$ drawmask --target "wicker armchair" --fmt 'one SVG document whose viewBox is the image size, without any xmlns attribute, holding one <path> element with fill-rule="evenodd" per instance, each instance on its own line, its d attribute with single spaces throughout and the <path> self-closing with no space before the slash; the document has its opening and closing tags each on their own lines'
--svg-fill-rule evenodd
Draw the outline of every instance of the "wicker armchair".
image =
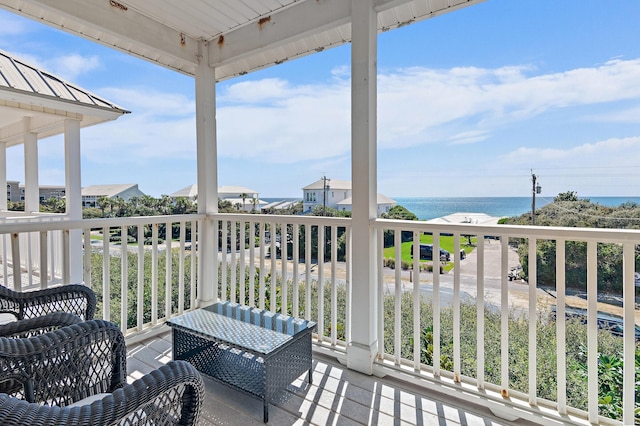
<svg viewBox="0 0 640 426">
<path fill-rule="evenodd" d="M 4 425 L 175 425 L 193 425 L 197 423 L 205 392 L 202 378 L 195 367 L 185 361 L 172 361 L 135 381 L 105 395 L 89 404 L 63 407 L 41 405 L 24 401 L 4 394 L 0 394 L 0 421 Z"/>
<path fill-rule="evenodd" d="M 84 321 L 71 314 L 55 313 L 39 318 L 20 321 L 5 326 L 4 333 L 15 337 L 0 337 L 0 424 L 9 425 L 191 425 L 197 422 L 205 391 L 200 373 L 188 362 L 174 360 L 130 384 L 126 384 L 126 348 L 123 334 L 115 323 L 99 320 Z M 46 319 L 52 324 L 68 321 L 77 323 L 29 337 L 18 337 L 30 320 L 42 322 Z"/>
<path fill-rule="evenodd" d="M 123 334 L 116 324 L 101 320 L 89 320 L 66 326 L 52 331 L 26 338 L 14 337 L 0 337 L 0 391 L 30 402 L 44 403 L 50 405 L 65 406 L 94 394 L 114 391 L 124 385 L 126 378 L 126 348 Z M 18 321 L 18 326 L 23 325 L 25 321 Z"/>
<path fill-rule="evenodd" d="M 45 333 L 51 331 L 56 330 L 62 327 L 79 323 L 83 321 L 80 317 L 74 314 L 63 312 L 57 312 L 42 316 L 11 322 L 4 324 L 0 324 L 0 337 L 19 337 L 23 338 Z"/>
<path fill-rule="evenodd" d="M 67 312 L 77 315 L 84 320 L 92 320 L 96 310 L 96 296 L 92 289 L 84 285 L 78 284 L 71 284 L 40 290 L 21 292 L 17 292 L 0 285 L 0 313 L 10 313 L 18 320 L 33 318 L 56 312 Z"/>
</svg>

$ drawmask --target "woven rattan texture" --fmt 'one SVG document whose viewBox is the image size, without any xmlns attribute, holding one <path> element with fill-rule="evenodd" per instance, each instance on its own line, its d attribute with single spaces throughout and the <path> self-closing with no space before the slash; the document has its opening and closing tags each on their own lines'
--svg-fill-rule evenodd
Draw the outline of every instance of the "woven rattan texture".
<svg viewBox="0 0 640 426">
<path fill-rule="evenodd" d="M 0 313 L 11 313 L 19 320 L 32 318 L 56 312 L 65 312 L 74 314 L 85 320 L 93 319 L 96 308 L 96 295 L 89 287 L 79 284 L 70 284 L 36 291 L 18 292 L 0 285 Z"/>
<path fill-rule="evenodd" d="M 83 426 L 94 425 L 98 426 L 107 425 L 139 426 L 146 425 L 197 425 L 205 393 L 204 385 L 199 372 L 189 363 L 181 361 L 172 361 L 135 381 L 122 387 L 91 404 L 78 407 L 51 407 L 27 402 L 0 393 L 0 421 L 3 426 L 24 425 L 78 425 Z"/>
<path fill-rule="evenodd" d="M 316 323 L 294 319 L 266 311 L 253 311 L 225 303 L 189 313 L 168 322 L 173 329 L 173 358 L 189 361 L 201 372 L 217 380 L 263 400 L 264 408 L 264 421 L 268 422 L 268 403 L 281 391 L 302 374 L 312 369 L 311 335 Z M 260 339 L 259 333 L 264 333 L 268 338 Z M 263 350 L 259 344 L 267 345 Z"/>
<path fill-rule="evenodd" d="M 126 348 L 123 335 L 116 324 L 100 320 L 92 320 L 68 326 L 46 333 L 26 338 L 12 338 L 0 337 L 0 390 L 17 398 L 49 405 L 64 406 L 96 393 L 111 392 L 125 384 L 126 366 Z"/>
</svg>

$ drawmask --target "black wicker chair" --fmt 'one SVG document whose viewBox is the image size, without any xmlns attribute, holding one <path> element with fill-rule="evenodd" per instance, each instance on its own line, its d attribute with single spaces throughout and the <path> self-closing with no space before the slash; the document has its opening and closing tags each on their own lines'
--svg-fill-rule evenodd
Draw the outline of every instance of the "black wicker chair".
<svg viewBox="0 0 640 426">
<path fill-rule="evenodd" d="M 0 421 L 4 426 L 17 425 L 180 425 L 193 425 L 197 423 L 205 392 L 202 378 L 195 367 L 185 361 L 172 361 L 135 381 L 105 395 L 89 404 L 63 407 L 42 405 L 31 403 L 0 393 Z"/>
<path fill-rule="evenodd" d="M 23 338 L 45 333 L 51 331 L 56 330 L 62 327 L 79 323 L 84 321 L 80 317 L 74 314 L 63 312 L 57 312 L 41 316 L 17 321 L 13 321 L 5 324 L 0 324 L 0 337 L 19 337 Z"/>
<path fill-rule="evenodd" d="M 188 425 L 196 423 L 204 396 L 204 386 L 200 375 L 191 364 L 180 361 L 172 362 L 130 384 L 126 384 L 126 348 L 123 334 L 115 323 L 99 320 L 82 321 L 72 314 L 49 314 L 51 324 L 61 320 L 52 316 L 67 316 L 61 321 L 79 321 L 75 324 L 30 337 L 0 337 L 0 421 L 1 425 L 110 425 L 114 424 L 139 425 L 153 424 L 158 425 Z M 7 326 L 18 328 L 30 320 L 24 320 Z"/>
<path fill-rule="evenodd" d="M 21 292 L 14 291 L 0 284 L 0 313 L 12 314 L 17 321 L 37 317 L 56 312 L 65 312 L 74 314 L 85 320 L 93 319 L 96 309 L 96 296 L 92 289 L 82 284 L 70 284 L 41 290 Z"/>
<path fill-rule="evenodd" d="M 25 338 L 15 337 L 0 337 L 0 391 L 27 401 L 62 406 L 68 405 L 96 393 L 112 392 L 124 385 L 126 378 L 126 348 L 123 334 L 116 324 L 101 320 L 89 320 L 66 326 L 55 330 Z M 17 326 L 23 325 L 26 321 L 18 321 Z"/>
</svg>

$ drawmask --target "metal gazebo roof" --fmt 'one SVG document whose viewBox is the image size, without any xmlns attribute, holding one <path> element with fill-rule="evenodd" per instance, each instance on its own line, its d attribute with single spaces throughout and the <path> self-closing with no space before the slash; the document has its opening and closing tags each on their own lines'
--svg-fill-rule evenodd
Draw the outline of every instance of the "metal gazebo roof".
<svg viewBox="0 0 640 426">
<path fill-rule="evenodd" d="M 0 49 L 0 141 L 8 146 L 22 143 L 25 130 L 23 118 L 28 117 L 30 121 L 28 131 L 38 134 L 40 138 L 62 133 L 64 129 L 64 121 L 69 118 L 78 119 L 83 127 L 115 119 L 128 112 L 106 100 L 34 66 L 5 52 Z"/>
</svg>

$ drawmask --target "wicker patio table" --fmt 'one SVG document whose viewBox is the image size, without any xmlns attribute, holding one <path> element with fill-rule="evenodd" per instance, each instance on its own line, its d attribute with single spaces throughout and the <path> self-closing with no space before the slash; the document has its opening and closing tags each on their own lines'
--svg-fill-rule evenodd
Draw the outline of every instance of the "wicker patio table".
<svg viewBox="0 0 640 426">
<path fill-rule="evenodd" d="M 268 423 L 268 405 L 276 395 L 304 373 L 308 371 L 308 382 L 312 384 L 312 363 L 311 334 L 316 324 L 312 322 L 227 302 L 219 303 L 178 316 L 168 321 L 173 333 L 173 358 L 189 361 L 202 373 L 220 382 L 259 398 L 263 401 L 263 421 Z"/>
</svg>

